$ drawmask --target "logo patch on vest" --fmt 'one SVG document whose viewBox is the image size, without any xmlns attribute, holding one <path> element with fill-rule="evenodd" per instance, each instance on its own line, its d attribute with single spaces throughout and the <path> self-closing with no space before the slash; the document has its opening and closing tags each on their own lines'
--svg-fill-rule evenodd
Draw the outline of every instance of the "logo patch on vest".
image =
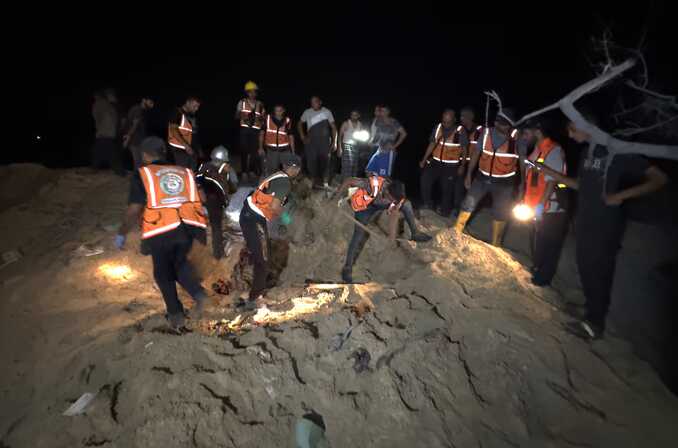
<svg viewBox="0 0 678 448">
<path fill-rule="evenodd" d="M 167 173 L 162 175 L 159 182 L 161 190 L 167 195 L 177 195 L 183 193 L 185 189 L 185 183 L 182 176 L 172 173 Z"/>
</svg>

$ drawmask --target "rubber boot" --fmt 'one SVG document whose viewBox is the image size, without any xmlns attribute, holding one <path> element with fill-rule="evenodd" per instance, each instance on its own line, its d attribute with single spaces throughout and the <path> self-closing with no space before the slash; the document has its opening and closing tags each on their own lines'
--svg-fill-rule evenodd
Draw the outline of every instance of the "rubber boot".
<svg viewBox="0 0 678 448">
<path fill-rule="evenodd" d="M 461 211 L 458 216 L 454 227 L 455 232 L 459 233 L 460 234 L 462 233 L 467 223 L 471 216 L 471 213 L 466 211 Z"/>
<path fill-rule="evenodd" d="M 504 232 L 507 223 L 504 221 L 493 221 L 492 230 L 492 245 L 496 247 L 501 247 Z"/>
</svg>

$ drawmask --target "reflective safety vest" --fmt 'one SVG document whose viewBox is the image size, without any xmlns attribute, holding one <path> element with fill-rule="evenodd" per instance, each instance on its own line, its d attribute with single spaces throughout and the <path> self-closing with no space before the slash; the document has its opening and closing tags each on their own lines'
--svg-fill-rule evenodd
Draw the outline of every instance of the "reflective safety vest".
<svg viewBox="0 0 678 448">
<path fill-rule="evenodd" d="M 193 173 L 190 169 L 171 165 L 150 165 L 138 169 L 147 195 L 147 202 L 142 218 L 142 239 L 150 238 L 177 228 L 183 223 L 189 225 L 201 228 L 207 228 L 207 220 L 204 215 Z"/>
<path fill-rule="evenodd" d="M 479 165 L 479 171 L 484 175 L 496 178 L 508 178 L 513 176 L 517 173 L 519 157 L 515 150 L 516 142 L 518 131 L 515 129 L 511 131 L 510 135 L 504 143 L 498 148 L 494 148 L 491 135 L 492 128 L 485 129 L 481 150 L 482 149 Z"/>
<path fill-rule="evenodd" d="M 466 131 L 468 135 L 469 145 L 466 155 L 466 161 L 470 161 L 472 156 L 474 152 L 477 148 L 478 141 L 481 134 L 483 130 L 483 126 L 479 125 L 475 129 L 470 131 Z"/>
<path fill-rule="evenodd" d="M 187 117 L 185 113 L 181 112 L 181 120 L 178 126 L 171 124 L 168 128 L 168 144 L 175 148 L 185 150 L 186 148 L 184 141 L 190 145 L 192 143 L 193 125 Z M 183 138 L 182 141 L 179 136 Z"/>
<path fill-rule="evenodd" d="M 435 138 L 435 146 L 432 152 L 433 159 L 440 162 L 450 164 L 458 164 L 461 157 L 462 149 L 459 140 L 459 136 L 463 129 L 463 126 L 458 126 L 451 136 L 444 137 L 442 122 L 436 127 Z"/>
<path fill-rule="evenodd" d="M 252 107 L 249 103 L 248 99 L 244 99 L 241 101 L 240 120 L 240 126 L 246 128 L 250 128 L 258 130 L 262 128 L 263 120 L 262 107 L 260 102 L 256 101 L 253 111 Z"/>
<path fill-rule="evenodd" d="M 272 193 L 270 194 L 266 191 L 273 180 L 282 178 L 289 179 L 289 176 L 283 172 L 277 172 L 265 179 L 247 199 L 249 207 L 255 212 L 269 221 L 274 220 L 277 216 L 272 209 L 272 205 L 273 199 L 277 197 Z M 284 207 L 287 198 L 278 198 Z"/>
<path fill-rule="evenodd" d="M 351 197 L 351 206 L 355 212 L 366 210 L 369 206 L 378 196 L 384 186 L 385 178 L 380 176 L 371 176 L 369 179 L 369 185 L 368 189 L 359 188 Z"/>
<path fill-rule="evenodd" d="M 526 176 L 526 186 L 523 201 L 527 206 L 534 207 L 539 204 L 546 188 L 546 182 L 544 173 L 538 172 L 536 169 L 528 168 Z M 547 138 L 535 146 L 534 152 L 527 159 L 534 162 L 544 163 L 551 151 L 559 146 L 553 140 Z M 550 200 L 554 199 L 555 190 L 553 194 L 545 204 L 545 209 L 549 211 L 550 205 Z M 567 175 L 567 168 L 564 160 L 562 175 Z M 565 186 L 558 185 L 556 188 L 564 188 Z"/>
<path fill-rule="evenodd" d="M 290 138 L 288 134 L 291 128 L 291 122 L 290 118 L 285 118 L 282 126 L 278 127 L 274 120 L 273 120 L 269 114 L 266 119 L 266 133 L 264 139 L 264 144 L 269 147 L 278 148 L 288 147 L 290 144 Z"/>
</svg>

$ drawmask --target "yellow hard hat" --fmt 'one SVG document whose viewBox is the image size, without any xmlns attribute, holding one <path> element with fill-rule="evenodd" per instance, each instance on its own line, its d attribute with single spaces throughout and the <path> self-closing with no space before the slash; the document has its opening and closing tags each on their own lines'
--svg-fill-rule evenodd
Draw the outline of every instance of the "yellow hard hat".
<svg viewBox="0 0 678 448">
<path fill-rule="evenodd" d="M 245 84 L 244 89 L 245 91 L 258 90 L 260 90 L 259 89 L 256 83 L 252 81 L 249 81 Z"/>
</svg>

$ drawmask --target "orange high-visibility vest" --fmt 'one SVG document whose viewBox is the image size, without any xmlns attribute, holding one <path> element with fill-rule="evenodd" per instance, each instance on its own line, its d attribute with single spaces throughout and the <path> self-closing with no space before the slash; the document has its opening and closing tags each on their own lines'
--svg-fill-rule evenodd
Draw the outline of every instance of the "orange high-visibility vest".
<svg viewBox="0 0 678 448">
<path fill-rule="evenodd" d="M 479 125 L 474 129 L 470 131 L 467 131 L 468 138 L 469 144 L 466 155 L 466 161 L 470 161 L 474 152 L 477 148 L 478 140 L 483 130 L 483 126 Z"/>
<path fill-rule="evenodd" d="M 369 206 L 376 198 L 384 186 L 385 178 L 378 176 L 371 176 L 369 179 L 369 186 L 367 190 L 362 188 L 358 189 L 351 197 L 351 206 L 355 212 L 366 210 Z"/>
<path fill-rule="evenodd" d="M 523 200 L 525 204 L 531 207 L 535 207 L 540 201 L 546 188 L 545 174 L 534 169 L 527 169 L 525 194 Z M 558 146 L 552 139 L 546 138 L 536 146 L 533 152 L 528 158 L 530 161 L 544 163 L 551 151 Z M 567 175 L 567 168 L 564 162 L 562 175 Z M 550 207 L 550 200 L 544 205 L 547 211 Z"/>
<path fill-rule="evenodd" d="M 179 125 L 170 124 L 168 128 L 168 144 L 173 147 L 179 149 L 186 149 L 184 142 L 185 140 L 189 145 L 192 143 L 193 127 L 191 122 L 183 111 L 181 111 L 181 120 Z M 180 136 L 184 139 L 182 140 L 177 136 Z"/>
<path fill-rule="evenodd" d="M 459 135 L 463 128 L 462 126 L 458 126 L 452 135 L 446 138 L 444 136 L 442 122 L 436 127 L 435 138 L 436 145 L 431 153 L 434 160 L 444 163 L 453 164 L 459 164 L 462 149 L 459 143 Z"/>
<path fill-rule="evenodd" d="M 512 130 L 509 137 L 506 140 L 499 148 L 494 149 L 492 142 L 491 133 L 492 128 L 487 128 L 484 133 L 483 141 L 481 147 L 482 151 L 479 164 L 479 171 L 484 175 L 496 178 L 506 178 L 514 176 L 517 172 L 519 157 L 515 150 L 516 140 L 518 133 L 516 129 Z"/>
<path fill-rule="evenodd" d="M 247 199 L 248 204 L 253 211 L 269 221 L 276 219 L 277 215 L 273 210 L 271 205 L 276 195 L 267 193 L 267 190 L 271 181 L 282 178 L 289 179 L 289 176 L 283 172 L 277 172 L 265 179 L 251 195 Z M 283 206 L 286 198 L 278 198 Z"/>
<path fill-rule="evenodd" d="M 146 207 L 142 217 L 142 239 L 150 238 L 177 228 L 183 223 L 193 226 L 203 228 L 207 228 L 207 220 L 203 213 L 202 206 L 192 171 L 187 168 L 169 165 L 150 165 L 138 169 L 146 191 L 147 199 Z"/>
<path fill-rule="evenodd" d="M 290 139 L 288 134 L 291 128 L 291 122 L 290 118 L 285 118 L 283 125 L 279 127 L 278 126 L 269 114 L 266 119 L 266 133 L 264 139 L 265 146 L 276 148 L 288 147 L 290 144 Z"/>
<path fill-rule="evenodd" d="M 246 128 L 250 128 L 259 130 L 262 128 L 263 118 L 261 103 L 258 101 L 256 101 L 254 108 L 250 105 L 248 99 L 244 99 L 241 101 L 240 120 L 240 126 Z"/>
</svg>

